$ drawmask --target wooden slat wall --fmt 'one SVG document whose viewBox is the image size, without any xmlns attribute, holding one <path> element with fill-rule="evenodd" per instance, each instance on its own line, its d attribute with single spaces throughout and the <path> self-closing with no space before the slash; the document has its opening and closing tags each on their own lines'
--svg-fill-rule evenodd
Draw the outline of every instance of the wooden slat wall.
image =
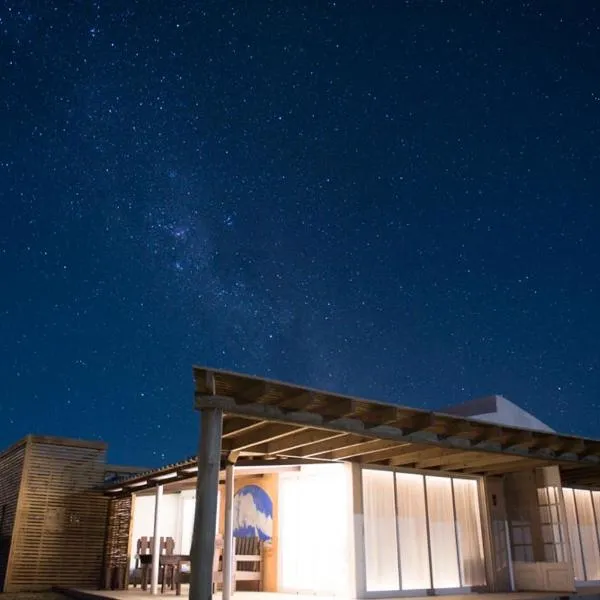
<svg viewBox="0 0 600 600">
<path fill-rule="evenodd" d="M 121 587 L 126 585 L 126 576 L 129 565 L 129 558 L 130 530 L 132 511 L 132 495 L 125 497 L 111 499 L 109 504 L 104 563 L 104 576 L 103 587 L 106 589 L 114 587 Z M 116 576 L 119 581 L 115 580 L 114 568 L 118 569 Z"/>
<path fill-rule="evenodd" d="M 0 456 L 0 592 L 4 589 L 5 576 L 10 552 L 11 541 L 17 508 L 26 444 L 25 440 L 9 449 Z"/>
<path fill-rule="evenodd" d="M 96 444 L 60 442 L 42 438 L 33 438 L 28 445 L 23 475 L 23 483 L 19 504 L 19 513 L 15 527 L 5 590 L 10 592 L 40 590 L 55 586 L 78 587 L 98 587 L 101 578 L 106 526 L 107 500 L 102 494 L 92 489 L 102 483 L 105 460 L 105 449 Z"/>
</svg>

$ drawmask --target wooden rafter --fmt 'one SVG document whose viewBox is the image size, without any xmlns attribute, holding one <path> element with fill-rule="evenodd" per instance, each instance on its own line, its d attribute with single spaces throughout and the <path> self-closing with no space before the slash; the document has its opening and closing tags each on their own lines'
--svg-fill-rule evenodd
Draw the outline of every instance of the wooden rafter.
<svg viewBox="0 0 600 600">
<path fill-rule="evenodd" d="M 397 449 L 412 445 L 407 443 L 399 444 L 395 442 L 384 440 L 372 439 L 340 450 L 336 450 L 322 456 L 329 460 L 347 460 L 354 457 L 361 456 L 366 456 L 377 453 L 383 450 L 392 449 Z"/>
<path fill-rule="evenodd" d="M 267 443 L 266 454 L 271 455 L 283 454 L 301 448 L 309 448 L 315 446 L 319 443 L 329 442 L 332 447 L 336 449 L 338 442 L 333 441 L 346 436 L 347 434 L 336 432 L 318 431 L 310 430 L 303 430 L 294 435 L 289 436 Z"/>
<path fill-rule="evenodd" d="M 313 411 L 301 410 L 286 410 L 275 404 L 239 403 L 235 397 L 197 395 L 197 407 L 219 407 L 228 415 L 256 420 L 261 419 L 270 423 L 274 428 L 257 429 L 237 438 L 232 448 L 242 450 L 246 448 L 259 446 L 294 433 L 311 430 L 338 432 L 357 436 L 357 443 L 366 443 L 371 439 L 381 440 L 385 442 L 396 442 L 398 446 L 411 443 L 462 451 L 475 450 L 480 453 L 502 454 L 544 461 L 555 459 L 558 463 L 578 461 L 577 457 L 566 455 L 553 457 L 553 449 L 535 443 L 536 449 L 511 447 L 509 453 L 502 442 L 514 434 L 513 430 L 481 423 L 476 424 L 481 428 L 481 435 L 464 439 L 440 436 L 439 431 L 445 424 L 447 417 L 437 421 L 433 413 L 420 413 L 409 419 L 402 419 L 403 428 L 396 426 L 397 422 L 377 425 L 367 424 L 354 415 L 364 413 L 364 405 L 351 398 L 335 398 L 335 402 L 328 404 L 321 399 Z M 388 463 L 394 465 L 411 464 L 411 456 L 393 456 Z M 558 437 L 554 435 L 540 434 L 535 441 L 544 440 L 556 447 Z M 343 435 L 331 438 L 330 452 L 334 453 L 344 449 L 335 445 L 344 439 Z M 295 446 L 298 456 L 307 456 L 314 453 L 303 451 L 303 446 Z M 349 455 L 337 453 L 331 456 L 341 459 Z M 389 419 L 393 416 L 390 410 L 384 415 Z M 594 455 L 594 460 L 600 461 L 600 456 Z M 416 462 L 423 460 L 419 455 Z"/>
<path fill-rule="evenodd" d="M 245 450 L 254 446 L 263 445 L 268 443 L 294 434 L 305 429 L 294 425 L 285 425 L 275 423 L 268 424 L 263 428 L 249 432 L 251 433 L 234 438 L 231 442 L 231 451 L 240 451 Z"/>
</svg>

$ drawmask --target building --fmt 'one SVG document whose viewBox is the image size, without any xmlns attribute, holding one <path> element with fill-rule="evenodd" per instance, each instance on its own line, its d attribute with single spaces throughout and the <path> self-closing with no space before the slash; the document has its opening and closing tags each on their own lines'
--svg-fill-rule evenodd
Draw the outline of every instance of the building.
<svg viewBox="0 0 600 600">
<path fill-rule="evenodd" d="M 4 591 L 60 586 L 74 593 L 119 598 L 159 592 L 159 564 L 172 562 L 194 600 L 210 598 L 217 577 L 225 600 L 236 590 L 319 595 L 344 598 L 374 598 L 482 593 L 539 593 L 549 596 L 600 595 L 600 442 L 557 433 L 506 399 L 495 396 L 444 409 L 437 413 L 378 403 L 221 371 L 195 367 L 196 407 L 200 413 L 201 430 L 198 457 L 143 473 L 105 467 L 103 445 L 32 437 L 0 455 L 0 490 Z M 138 545 L 152 537 L 147 570 L 152 573 L 149 591 L 140 591 Z M 173 539 L 172 559 L 160 558 L 161 538 Z M 216 538 L 223 541 L 221 564 L 216 566 Z M 240 550 L 243 540 L 257 540 L 255 550 Z"/>
</svg>

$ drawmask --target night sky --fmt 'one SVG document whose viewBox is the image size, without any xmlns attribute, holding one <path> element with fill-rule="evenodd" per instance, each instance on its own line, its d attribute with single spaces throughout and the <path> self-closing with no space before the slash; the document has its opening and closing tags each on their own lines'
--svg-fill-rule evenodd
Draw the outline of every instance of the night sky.
<svg viewBox="0 0 600 600">
<path fill-rule="evenodd" d="M 193 409 L 192 364 L 206 365 L 428 409 L 492 393 L 502 394 L 561 431 L 600 438 L 600 10 L 598 1 L 324 1 L 279 0 L 143 2 L 114 0 L 98 2 L 7 0 L 0 10 L 0 448 L 31 432 L 106 440 L 111 462 L 154 466 L 195 454 L 199 419 Z"/>
</svg>

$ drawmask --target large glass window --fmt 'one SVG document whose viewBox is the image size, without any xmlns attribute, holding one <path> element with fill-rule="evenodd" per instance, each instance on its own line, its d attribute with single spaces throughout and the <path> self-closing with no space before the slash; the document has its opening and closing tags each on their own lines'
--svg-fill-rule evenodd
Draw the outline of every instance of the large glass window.
<svg viewBox="0 0 600 600">
<path fill-rule="evenodd" d="M 425 476 L 426 485 L 431 561 L 434 588 L 455 588 L 460 587 L 459 567 L 452 490 L 452 482 L 450 478 L 443 477 Z"/>
<path fill-rule="evenodd" d="M 363 469 L 362 474 L 366 584 L 366 592 L 447 589 L 485 585 L 485 574 L 477 481 L 472 479 L 458 478 L 370 469 Z"/>
<path fill-rule="evenodd" d="M 396 473 L 397 512 L 398 520 L 398 535 L 400 554 L 401 581 L 403 590 L 410 590 L 429 589 L 431 585 L 431 576 L 430 572 L 426 506 L 424 480 L 422 475 L 407 473 Z"/>
<path fill-rule="evenodd" d="M 398 549 L 394 485 L 394 472 L 379 470 L 364 470 L 362 475 L 366 577 L 366 588 L 368 592 L 395 590 L 399 589 Z"/>
<path fill-rule="evenodd" d="M 480 524 L 480 514 L 477 482 L 475 480 L 454 478 L 452 481 L 454 493 L 461 573 L 462 586 L 482 586 L 486 583 L 484 560 L 484 551 L 482 535 Z"/>
<path fill-rule="evenodd" d="M 600 581 L 600 529 L 598 525 L 600 521 L 600 492 L 580 489 L 563 488 L 570 545 L 572 554 L 576 580 L 585 581 Z"/>
</svg>

